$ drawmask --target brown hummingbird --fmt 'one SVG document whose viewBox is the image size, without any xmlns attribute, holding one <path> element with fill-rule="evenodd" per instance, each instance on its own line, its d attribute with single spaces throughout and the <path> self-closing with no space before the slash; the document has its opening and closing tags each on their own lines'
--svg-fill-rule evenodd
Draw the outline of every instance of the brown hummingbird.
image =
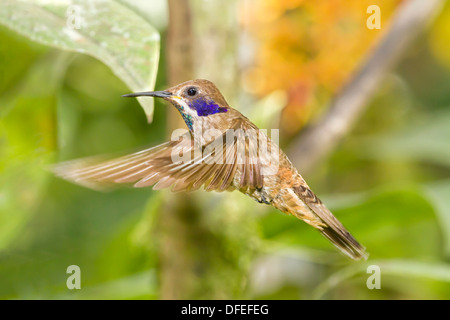
<svg viewBox="0 0 450 320">
<path fill-rule="evenodd" d="M 365 250 L 334 216 L 313 192 L 282 150 L 262 131 L 238 111 L 230 107 L 223 96 L 213 83 L 207 80 L 190 80 L 163 91 L 143 92 L 124 95 L 124 97 L 136 97 L 145 96 L 161 98 L 170 102 L 177 108 L 189 130 L 184 134 L 158 146 L 112 160 L 98 162 L 86 160 L 76 160 L 58 164 L 55 169 L 56 174 L 68 180 L 93 188 L 106 185 L 128 183 L 140 188 L 154 185 L 152 189 L 160 189 L 170 187 L 172 191 L 192 191 L 204 186 L 205 191 L 227 191 L 238 190 L 259 202 L 270 205 L 287 214 L 292 214 L 315 228 L 345 254 L 355 260 L 367 258 Z"/>
</svg>

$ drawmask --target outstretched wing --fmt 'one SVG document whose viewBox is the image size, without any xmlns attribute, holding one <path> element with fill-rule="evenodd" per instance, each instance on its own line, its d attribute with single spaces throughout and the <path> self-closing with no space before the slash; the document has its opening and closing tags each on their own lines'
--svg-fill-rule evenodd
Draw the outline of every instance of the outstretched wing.
<svg viewBox="0 0 450 320">
<path fill-rule="evenodd" d="M 153 176 L 157 170 L 152 162 L 162 158 L 170 157 L 171 153 L 176 151 L 185 149 L 189 151 L 192 147 L 192 143 L 189 132 L 187 134 L 180 136 L 180 139 L 164 143 L 160 145 L 135 153 L 110 160 L 100 159 L 100 157 L 95 157 L 73 160 L 57 164 L 51 169 L 55 174 L 65 179 L 78 184 L 95 189 L 104 189 L 122 183 L 129 183 Z"/>
<path fill-rule="evenodd" d="M 207 191 L 219 191 L 239 189 L 244 192 L 250 189 L 262 188 L 263 182 L 263 176 L 261 172 L 261 164 L 257 149 L 258 133 L 255 127 L 243 120 L 237 119 L 232 128 L 206 145 L 197 147 L 189 133 L 184 135 L 178 141 L 171 141 L 150 149 L 108 161 L 97 162 L 90 160 L 74 160 L 55 166 L 54 172 L 63 178 L 88 187 L 95 188 L 107 187 L 116 184 L 132 184 L 136 187 L 145 187 L 154 185 L 153 189 L 160 189 L 172 186 L 172 191 L 192 191 L 204 186 Z"/>
</svg>

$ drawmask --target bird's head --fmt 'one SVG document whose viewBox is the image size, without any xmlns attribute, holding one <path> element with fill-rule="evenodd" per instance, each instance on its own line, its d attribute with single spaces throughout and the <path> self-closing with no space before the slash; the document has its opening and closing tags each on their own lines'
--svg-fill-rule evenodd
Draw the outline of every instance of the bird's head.
<svg viewBox="0 0 450 320">
<path fill-rule="evenodd" d="M 218 116 L 225 114 L 231 110 L 223 96 L 213 83 L 207 80 L 199 79 L 185 82 L 163 91 L 141 92 L 124 95 L 124 97 L 133 97 L 148 96 L 161 98 L 170 102 L 175 106 L 182 116 L 191 133 L 195 130 L 196 125 L 200 122 L 203 124 L 209 122 L 216 123 L 220 123 Z"/>
</svg>

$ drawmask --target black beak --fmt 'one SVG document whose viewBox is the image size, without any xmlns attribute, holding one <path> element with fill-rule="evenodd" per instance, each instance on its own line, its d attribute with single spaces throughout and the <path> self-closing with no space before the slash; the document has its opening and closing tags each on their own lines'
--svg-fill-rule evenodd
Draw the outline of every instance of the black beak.
<svg viewBox="0 0 450 320">
<path fill-rule="evenodd" d="M 165 91 L 155 91 L 151 92 L 142 92 L 127 94 L 126 94 L 121 97 L 133 97 L 148 96 L 162 98 L 167 98 L 172 96 L 172 93 Z"/>
</svg>

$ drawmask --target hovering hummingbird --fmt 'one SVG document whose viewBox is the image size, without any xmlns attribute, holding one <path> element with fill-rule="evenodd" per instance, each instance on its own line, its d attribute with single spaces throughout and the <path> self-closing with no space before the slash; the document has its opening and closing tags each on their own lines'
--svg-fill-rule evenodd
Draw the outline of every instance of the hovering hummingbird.
<svg viewBox="0 0 450 320">
<path fill-rule="evenodd" d="M 172 191 L 192 191 L 204 186 L 205 191 L 230 191 L 237 190 L 261 203 L 270 205 L 287 214 L 291 214 L 314 227 L 346 255 L 355 260 L 366 259 L 365 250 L 334 216 L 313 192 L 282 150 L 249 120 L 238 111 L 230 107 L 223 96 L 213 83 L 207 80 L 190 80 L 163 91 L 143 92 L 124 95 L 124 97 L 158 97 L 170 102 L 177 108 L 189 130 L 179 138 L 149 149 L 108 161 L 94 163 L 84 160 L 75 160 L 59 164 L 55 168 L 55 173 L 65 179 L 93 188 L 107 184 L 131 183 L 136 187 L 145 187 L 153 185 L 153 190 L 171 187 Z M 260 149 L 261 140 L 266 142 L 264 150 Z M 187 156 L 180 157 L 180 152 Z"/>
</svg>

